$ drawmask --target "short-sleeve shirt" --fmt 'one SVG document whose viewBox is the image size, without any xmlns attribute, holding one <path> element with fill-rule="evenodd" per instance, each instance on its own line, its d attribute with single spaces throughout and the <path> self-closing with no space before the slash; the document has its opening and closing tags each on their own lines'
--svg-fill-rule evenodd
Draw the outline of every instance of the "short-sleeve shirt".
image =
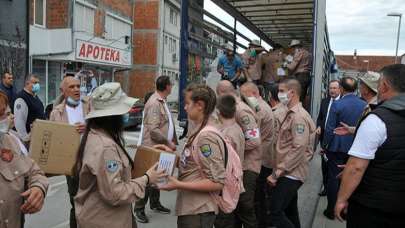
<svg viewBox="0 0 405 228">
<path fill-rule="evenodd" d="M 242 69 L 243 66 L 242 62 L 238 56 L 234 56 L 233 60 L 231 61 L 230 62 L 226 55 L 222 55 L 219 59 L 218 65 L 222 65 L 224 69 L 224 71 L 228 76 L 231 80 L 232 79 L 235 77 L 237 70 Z"/>
<path fill-rule="evenodd" d="M 387 129 L 385 124 L 378 116 L 374 114 L 370 114 L 360 125 L 358 129 L 353 143 L 348 153 L 349 155 L 363 159 L 371 160 L 375 158 L 375 154 L 378 148 L 386 141 L 387 137 Z"/>
</svg>

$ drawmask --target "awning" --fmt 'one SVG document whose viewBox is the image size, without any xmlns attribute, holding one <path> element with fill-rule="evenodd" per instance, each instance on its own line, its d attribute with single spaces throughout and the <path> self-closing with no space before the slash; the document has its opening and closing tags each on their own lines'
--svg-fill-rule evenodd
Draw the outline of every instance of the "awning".
<svg viewBox="0 0 405 228">
<path fill-rule="evenodd" d="M 313 42 L 314 15 L 315 1 L 313 0 L 211 0 L 234 17 L 262 39 L 272 45 L 277 42 L 286 48 L 292 39 L 296 39 L 301 40 L 305 47 L 311 47 Z"/>
</svg>

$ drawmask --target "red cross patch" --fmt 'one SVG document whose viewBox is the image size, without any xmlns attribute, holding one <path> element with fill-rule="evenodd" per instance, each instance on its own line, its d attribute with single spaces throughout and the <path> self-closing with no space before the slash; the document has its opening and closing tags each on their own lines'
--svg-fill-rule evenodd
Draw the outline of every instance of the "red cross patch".
<svg viewBox="0 0 405 228">
<path fill-rule="evenodd" d="M 248 139 L 252 139 L 259 138 L 260 136 L 260 134 L 259 129 L 255 128 L 257 129 L 251 129 L 246 131 L 245 134 L 245 138 Z"/>
<path fill-rule="evenodd" d="M 7 149 L 1 149 L 1 159 L 6 162 L 10 162 L 12 161 L 14 156 L 11 150 Z"/>
</svg>

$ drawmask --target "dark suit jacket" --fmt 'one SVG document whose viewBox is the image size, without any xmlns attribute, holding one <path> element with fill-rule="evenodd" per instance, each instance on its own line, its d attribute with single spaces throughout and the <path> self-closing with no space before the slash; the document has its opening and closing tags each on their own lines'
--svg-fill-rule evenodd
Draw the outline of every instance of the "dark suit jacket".
<svg viewBox="0 0 405 228">
<path fill-rule="evenodd" d="M 317 127 L 320 127 L 321 129 L 321 133 L 319 137 L 320 144 L 323 149 L 326 149 L 324 148 L 323 147 L 323 138 L 325 127 L 325 123 L 327 115 L 328 107 L 331 97 L 327 97 L 323 99 L 322 99 L 320 107 L 320 109 L 317 120 Z"/>
<path fill-rule="evenodd" d="M 343 136 L 339 136 L 334 134 L 333 132 L 336 127 L 340 126 L 340 122 L 344 122 L 350 126 L 356 126 L 367 104 L 366 102 L 362 100 L 357 96 L 353 94 L 347 94 L 337 101 L 332 104 L 326 126 L 324 137 L 324 145 L 328 151 L 335 152 L 342 152 L 347 153 L 352 145 L 354 139 L 354 135 Z"/>
</svg>

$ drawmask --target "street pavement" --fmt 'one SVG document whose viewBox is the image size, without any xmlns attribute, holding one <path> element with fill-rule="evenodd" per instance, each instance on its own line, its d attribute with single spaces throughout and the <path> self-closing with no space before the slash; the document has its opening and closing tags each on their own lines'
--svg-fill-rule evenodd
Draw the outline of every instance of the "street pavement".
<svg viewBox="0 0 405 228">
<path fill-rule="evenodd" d="M 26 228 L 68 228 L 69 224 L 68 220 L 70 205 L 68 198 L 66 182 L 64 176 L 50 177 L 50 187 L 45 202 L 44 208 L 38 214 L 32 215 L 27 215 L 26 220 Z M 302 228 L 308 228 L 312 227 L 317 228 L 338 228 L 345 226 L 340 223 L 333 223 L 326 221 L 322 215 L 325 197 L 320 200 L 317 194 L 321 186 L 320 161 L 319 156 L 315 155 L 310 166 L 310 175 L 308 179 L 300 189 L 299 194 L 299 209 Z M 156 213 L 150 210 L 147 204 L 146 212 L 151 222 L 147 224 L 137 224 L 141 228 L 155 228 L 176 227 L 176 217 L 174 212 L 176 197 L 176 191 L 166 192 L 161 192 L 161 203 L 172 210 L 171 215 L 164 215 Z M 139 128 L 134 131 L 128 131 L 123 134 L 127 145 L 136 145 L 140 132 Z M 183 128 L 177 127 L 177 135 L 181 135 Z M 134 156 L 134 150 L 132 147 L 127 149 L 132 156 Z M 178 148 L 182 148 L 185 140 L 181 140 Z M 176 120 L 176 126 L 178 125 Z"/>
</svg>

